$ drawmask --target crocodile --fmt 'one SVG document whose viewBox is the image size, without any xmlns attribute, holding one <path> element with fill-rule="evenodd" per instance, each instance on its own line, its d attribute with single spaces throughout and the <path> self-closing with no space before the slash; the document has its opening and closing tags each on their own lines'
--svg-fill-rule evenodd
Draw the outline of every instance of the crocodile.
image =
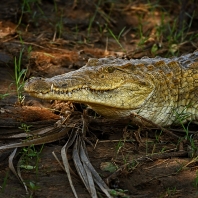
<svg viewBox="0 0 198 198">
<path fill-rule="evenodd" d="M 140 59 L 125 59 L 112 57 L 100 58 L 93 58 L 89 59 L 86 65 L 77 70 L 49 78 L 35 77 L 31 78 L 25 83 L 24 88 L 26 92 L 35 97 L 46 99 L 52 99 L 69 101 L 86 104 L 92 108 L 95 112 L 108 118 L 120 118 L 128 116 L 132 114 L 138 115 L 160 126 L 168 126 L 189 121 L 194 122 L 198 122 L 198 51 L 178 57 L 167 58 L 157 57 L 153 58 L 143 57 Z"/>
</svg>

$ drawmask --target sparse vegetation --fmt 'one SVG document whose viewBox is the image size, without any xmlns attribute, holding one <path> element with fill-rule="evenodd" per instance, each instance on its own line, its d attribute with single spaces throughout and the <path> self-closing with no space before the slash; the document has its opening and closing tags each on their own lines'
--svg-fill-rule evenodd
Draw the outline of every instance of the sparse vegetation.
<svg viewBox="0 0 198 198">
<path fill-rule="evenodd" d="M 0 187 L 0 196 L 3 192 L 4 193 L 5 188 L 7 184 L 7 182 L 9 175 L 9 171 L 7 171 L 5 177 L 3 178 L 3 182 L 1 186 Z"/>
<path fill-rule="evenodd" d="M 34 5 L 38 6 L 38 8 L 40 3 L 41 5 L 41 1 L 39 0 L 22 0 L 21 5 L 21 14 L 18 22 L 18 26 L 20 26 L 23 18 L 25 14 L 27 17 L 27 15 L 31 16 L 31 20 L 33 20 L 34 21 L 37 14 L 37 12 L 34 12 L 33 9 Z"/>
<path fill-rule="evenodd" d="M 164 197 L 171 197 L 175 195 L 176 191 L 176 187 L 170 187 L 172 188 L 167 188 L 167 190 L 165 194 L 165 195 L 160 196 L 163 198 Z"/>
<path fill-rule="evenodd" d="M 197 189 L 198 187 L 198 171 L 196 171 L 196 175 L 194 183 L 194 185 Z"/>
<path fill-rule="evenodd" d="M 90 36 L 91 30 L 93 23 L 95 20 L 96 16 L 98 12 L 98 10 L 102 1 L 103 0 L 99 0 L 97 5 L 95 5 L 96 8 L 93 16 L 90 18 L 88 28 L 87 27 L 88 38 Z"/>
<path fill-rule="evenodd" d="M 2 10 L 4 6 L 0 6 L 0 16 L 2 20 L 0 35 L 1 50 L 13 57 L 11 66 L 14 67 L 12 76 L 14 76 L 18 100 L 19 104 L 26 104 L 35 111 L 26 111 L 23 105 L 22 115 L 15 111 L 13 103 L 5 104 L 14 108 L 4 109 L 5 103 L 3 99 L 12 94 L 11 88 L 1 90 L 0 99 L 2 110 L 0 114 L 2 123 L 6 117 L 10 119 L 5 123 L 6 128 L 12 121 L 11 131 L 14 124 L 22 123 L 20 127 L 22 133 L 28 133 L 27 138 L 20 137 L 12 140 L 26 142 L 32 139 L 32 125 L 42 118 L 42 124 L 35 125 L 34 128 L 39 128 L 46 121 L 46 117 L 33 109 L 38 103 L 28 99 L 28 103 L 24 103 L 24 97 L 23 86 L 26 73 L 28 78 L 34 76 L 47 77 L 77 69 L 86 64 L 89 58 L 109 56 L 118 56 L 122 58 L 140 58 L 144 56 L 174 56 L 191 52 L 198 48 L 197 9 L 193 1 L 169 1 L 128 1 L 110 0 L 77 1 L 61 1 L 21 0 L 19 5 L 13 6 L 4 2 L 8 10 L 12 9 L 12 13 Z M 107 178 L 108 184 L 111 188 L 116 187 L 110 190 L 112 197 L 129 197 L 136 193 L 141 196 L 172 197 L 183 194 L 187 197 L 189 192 L 196 193 L 198 185 L 197 156 L 198 151 L 197 140 L 197 126 L 191 123 L 183 124 L 183 120 L 190 116 L 184 111 L 175 113 L 179 126 L 166 128 L 179 137 L 177 138 L 167 133 L 160 128 L 139 126 L 139 134 L 134 134 L 138 129 L 130 126 L 130 140 L 122 136 L 123 129 L 114 122 L 110 127 L 102 122 L 97 123 L 97 119 L 104 121 L 102 117 L 94 116 L 95 125 L 87 124 L 89 135 L 85 137 L 91 161 L 94 167 L 100 167 L 101 161 L 110 162 L 107 170 L 99 170 L 103 178 Z M 40 186 L 37 179 L 41 170 L 38 170 L 43 145 L 39 147 L 33 145 L 22 148 L 16 160 L 21 156 L 18 167 L 27 178 L 25 182 L 30 192 L 30 197 L 40 196 L 48 186 Z M 13 183 L 9 181 L 10 177 L 9 172 L 0 173 L 1 179 L 0 196 L 8 191 L 7 186 L 15 187 Z M 57 179 L 57 187 L 53 181 L 48 181 L 57 193 L 57 198 L 67 187 Z M 66 127 L 73 126 L 73 130 L 81 127 L 74 115 L 72 123 L 64 123 Z M 2 145 L 10 141 L 8 133 L 2 134 Z M 60 112 L 60 106 L 52 100 L 54 112 Z M 180 152 L 189 152 L 180 158 L 170 154 Z M 4 55 L 0 54 L 0 63 L 3 69 L 9 69 L 4 67 Z M 112 175 L 118 178 L 118 184 L 112 185 L 111 179 Z M 74 104 L 73 108 L 77 113 L 81 112 L 82 108 Z M 171 179 L 175 185 L 168 186 L 166 178 Z M 13 23 L 4 30 L 5 21 Z M 69 104 L 64 105 L 64 112 L 68 112 Z M 57 143 L 61 146 L 67 140 L 68 134 L 63 141 Z M 30 172 L 36 175 L 36 179 L 27 174 Z M 58 174 L 54 168 L 49 174 Z M 40 106 L 51 105 L 42 101 Z M 27 72 L 26 67 L 27 61 L 30 67 Z M 53 147 L 57 148 L 57 144 L 52 144 Z M 177 182 L 182 178 L 181 185 Z M 40 195 L 39 187 L 43 188 Z M 49 114 L 49 119 L 54 117 Z M 153 189 L 152 195 L 148 194 Z M 101 193 L 99 197 L 105 197 Z M 5 18 L 2 13 L 6 13 Z M 43 197 L 48 196 L 44 193 Z M 188 172 L 188 178 L 185 177 Z"/>
<path fill-rule="evenodd" d="M 15 82 L 16 88 L 18 99 L 19 104 L 22 104 L 23 100 L 24 100 L 23 89 L 24 84 L 25 80 L 26 69 L 22 69 L 21 66 L 22 62 L 20 61 L 22 61 L 22 57 L 24 50 L 24 48 L 20 51 L 19 58 L 15 57 L 14 68 L 15 66 Z"/>
<path fill-rule="evenodd" d="M 124 31 L 126 27 L 124 27 L 120 32 L 118 36 L 117 36 L 113 33 L 111 29 L 108 28 L 108 30 L 110 34 L 115 40 L 120 47 L 123 51 L 126 51 L 123 47 L 121 43 L 120 42 L 120 38 Z"/>
<path fill-rule="evenodd" d="M 28 171 L 35 171 L 37 177 L 38 177 L 39 169 L 38 171 L 39 166 L 38 166 L 40 159 L 40 155 L 44 147 L 44 145 L 43 144 L 38 152 L 36 148 L 34 145 L 33 145 L 26 147 L 22 148 L 21 153 L 21 157 L 19 163 L 19 167 Z M 36 181 L 28 180 L 29 181 L 25 181 L 26 185 L 28 188 L 30 193 L 29 198 L 32 198 L 35 191 L 39 189 L 40 188 L 36 183 Z M 30 129 L 31 127 L 32 126 L 22 123 L 20 129 L 22 130 L 29 135 L 31 131 Z M 25 141 L 28 141 L 29 137 L 28 139 Z"/>
<path fill-rule="evenodd" d="M 178 121 L 181 125 L 184 131 L 185 131 L 185 135 L 184 139 L 188 141 L 190 149 L 191 149 L 191 152 L 188 154 L 192 156 L 189 157 L 196 157 L 197 155 L 198 148 L 196 143 L 195 142 L 193 135 L 189 133 L 189 128 L 190 122 L 186 125 L 183 124 L 183 121 L 187 119 L 190 115 L 189 113 L 186 113 L 186 109 L 190 107 L 191 106 L 188 106 L 180 113 L 175 112 L 176 116 L 176 117 Z"/>
<path fill-rule="evenodd" d="M 8 93 L 3 93 L 5 94 L 0 94 L 0 99 L 3 99 L 11 94 Z"/>
</svg>

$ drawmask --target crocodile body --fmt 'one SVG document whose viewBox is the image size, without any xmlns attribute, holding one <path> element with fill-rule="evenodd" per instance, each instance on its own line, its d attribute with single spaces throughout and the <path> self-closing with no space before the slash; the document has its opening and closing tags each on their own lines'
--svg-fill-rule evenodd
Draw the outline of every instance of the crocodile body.
<svg viewBox="0 0 198 198">
<path fill-rule="evenodd" d="M 130 116 L 133 112 L 159 125 L 164 126 L 175 124 L 179 122 L 198 121 L 198 50 L 193 53 L 189 54 L 180 57 L 166 58 L 157 57 L 153 58 L 144 57 L 140 59 L 134 59 L 128 60 L 110 57 L 98 59 L 94 58 L 90 59 L 86 65 L 78 70 L 50 78 L 32 78 L 26 82 L 24 89 L 31 95 L 43 99 L 53 99 L 71 101 L 79 103 L 83 103 L 88 105 L 99 114 L 103 115 L 110 118 Z"/>
</svg>

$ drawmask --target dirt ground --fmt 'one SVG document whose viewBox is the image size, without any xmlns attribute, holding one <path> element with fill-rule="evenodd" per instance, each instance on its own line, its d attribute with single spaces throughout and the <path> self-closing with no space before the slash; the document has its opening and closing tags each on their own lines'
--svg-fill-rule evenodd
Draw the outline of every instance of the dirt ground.
<svg viewBox="0 0 198 198">
<path fill-rule="evenodd" d="M 108 120 L 94 113 L 81 104 L 73 104 L 61 101 L 46 101 L 34 98 L 23 92 L 20 86 L 23 82 L 23 74 L 17 86 L 16 74 L 26 73 L 24 81 L 33 76 L 49 77 L 75 70 L 85 65 L 89 58 L 96 57 L 114 56 L 124 58 L 140 58 L 144 56 L 154 57 L 159 56 L 170 57 L 192 52 L 198 48 L 198 14 L 197 1 L 132 1 L 116 0 L 108 1 L 84 0 L 80 1 L 74 0 L 69 1 L 59 0 L 1 0 L 0 13 L 0 146 L 29 141 L 28 137 L 33 133 L 54 127 L 57 121 L 67 116 L 68 112 L 72 115 L 67 121 L 70 131 L 64 136 L 48 139 L 36 146 L 18 148 L 16 155 L 12 161 L 16 169 L 20 169 L 20 173 L 27 187 L 27 192 L 23 185 L 9 167 L 8 159 L 13 149 L 0 150 L 0 197 L 13 198 L 23 197 L 46 198 L 75 197 L 71 189 L 67 175 L 52 153 L 56 154 L 57 158 L 61 161 L 61 149 L 68 140 L 69 134 L 76 129 L 79 122 L 79 129 L 82 130 L 82 124 L 85 118 L 86 135 L 85 139 L 88 155 L 93 166 L 109 187 L 117 192 L 111 197 L 150 198 L 163 198 L 167 197 L 180 198 L 198 198 L 198 159 L 195 151 L 197 151 L 198 129 L 197 125 L 190 124 L 188 136 L 193 138 L 193 143 L 185 140 L 186 134 L 185 129 L 179 126 L 162 132 L 159 128 L 140 128 L 131 125 L 129 120 Z M 75 168 L 72 157 L 72 146 L 68 151 L 68 158 L 71 169 L 76 173 L 71 176 L 77 193 L 80 198 L 86 198 L 90 197 Z M 106 196 L 98 190 L 98 198 Z M 18 163 L 23 159 L 23 164 Z M 170 131 L 177 136 L 171 135 Z"/>
</svg>

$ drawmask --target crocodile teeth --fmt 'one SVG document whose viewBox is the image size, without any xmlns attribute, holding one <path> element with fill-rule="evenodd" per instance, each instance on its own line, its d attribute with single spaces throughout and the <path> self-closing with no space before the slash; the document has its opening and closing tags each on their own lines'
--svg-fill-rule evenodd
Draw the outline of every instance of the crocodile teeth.
<svg viewBox="0 0 198 198">
<path fill-rule="evenodd" d="M 52 83 L 51 88 L 51 92 L 53 92 L 53 89 L 54 85 Z"/>
<path fill-rule="evenodd" d="M 71 92 L 68 92 L 68 96 L 71 97 Z"/>
</svg>

